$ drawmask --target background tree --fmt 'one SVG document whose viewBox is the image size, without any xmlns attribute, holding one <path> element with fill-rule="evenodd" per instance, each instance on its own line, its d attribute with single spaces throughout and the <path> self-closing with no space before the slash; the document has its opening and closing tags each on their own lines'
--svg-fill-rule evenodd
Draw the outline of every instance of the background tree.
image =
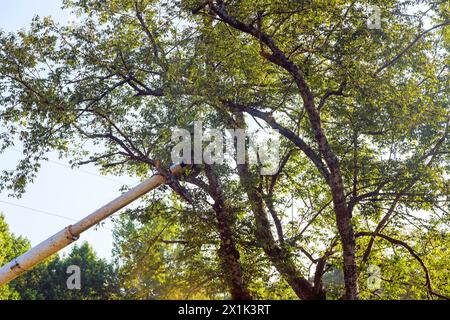
<svg viewBox="0 0 450 320">
<path fill-rule="evenodd" d="M 13 281 L 10 286 L 19 294 L 20 298 L 26 300 L 60 300 L 115 299 L 120 298 L 120 292 L 118 283 L 116 267 L 103 259 L 98 258 L 90 245 L 86 242 L 80 245 L 74 245 L 70 252 L 65 256 L 56 255 L 39 265 L 34 269 Z M 67 273 L 68 267 L 73 265 L 78 266 L 80 270 L 81 289 L 68 289 L 67 284 L 67 279 L 72 274 Z"/>
<path fill-rule="evenodd" d="M 29 242 L 25 238 L 21 237 L 17 237 L 9 231 L 9 228 L 5 220 L 4 215 L 0 213 L 0 263 L 2 266 L 17 256 L 27 251 L 30 247 Z M 19 299 L 20 297 L 19 293 L 15 290 L 13 286 L 9 285 L 4 286 L 0 287 L 0 299 Z"/>
<path fill-rule="evenodd" d="M 74 245 L 71 251 L 65 256 L 56 255 L 51 257 L 20 277 L 14 280 L 8 285 L 0 287 L 0 299 L 10 300 L 14 299 L 35 300 L 63 300 L 108 299 L 121 298 L 121 293 L 119 287 L 116 267 L 104 260 L 98 258 L 90 245 L 86 241 L 80 246 Z M 6 263 L 30 249 L 30 244 L 28 240 L 20 236 L 18 237 L 9 232 L 8 226 L 3 215 L 0 213 L 0 264 L 4 265 Z M 67 274 L 67 268 L 71 265 L 75 265 L 80 267 L 81 283 L 81 290 L 69 290 L 67 287 L 67 280 L 70 274 Z"/>
</svg>

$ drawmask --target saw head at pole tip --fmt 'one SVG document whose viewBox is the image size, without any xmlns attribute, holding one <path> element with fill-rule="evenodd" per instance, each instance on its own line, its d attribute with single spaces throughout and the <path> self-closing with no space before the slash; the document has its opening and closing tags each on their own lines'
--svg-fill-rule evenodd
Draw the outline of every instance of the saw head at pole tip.
<svg viewBox="0 0 450 320">
<path fill-rule="evenodd" d="M 189 166 L 189 164 L 187 164 L 183 161 L 182 161 L 171 164 L 169 170 L 170 168 L 171 173 L 175 175 L 181 173 L 182 170 Z"/>
</svg>

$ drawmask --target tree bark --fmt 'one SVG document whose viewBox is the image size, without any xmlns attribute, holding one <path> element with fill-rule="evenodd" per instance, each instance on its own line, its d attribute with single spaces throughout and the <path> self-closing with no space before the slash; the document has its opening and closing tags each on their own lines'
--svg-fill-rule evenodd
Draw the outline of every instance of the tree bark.
<svg viewBox="0 0 450 320">
<path fill-rule="evenodd" d="M 238 300 L 251 300 L 252 296 L 245 283 L 243 278 L 242 267 L 240 261 L 240 255 L 233 237 L 229 221 L 230 217 L 225 204 L 220 186 L 216 175 L 210 165 L 205 164 L 205 172 L 209 182 L 210 194 L 214 201 L 213 208 L 215 212 L 218 225 L 218 230 L 220 238 L 220 246 L 218 253 L 223 265 L 223 269 L 225 273 L 225 278 L 230 290 L 233 299 Z"/>
</svg>

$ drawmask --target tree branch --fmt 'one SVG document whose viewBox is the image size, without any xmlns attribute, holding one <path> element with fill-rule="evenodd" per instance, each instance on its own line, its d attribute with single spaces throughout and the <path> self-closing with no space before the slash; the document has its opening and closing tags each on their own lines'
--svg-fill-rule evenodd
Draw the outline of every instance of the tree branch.
<svg viewBox="0 0 450 320">
<path fill-rule="evenodd" d="M 231 109 L 237 111 L 245 112 L 263 120 L 274 129 L 277 130 L 284 136 L 296 145 L 314 164 L 328 184 L 330 179 L 330 174 L 327 168 L 321 159 L 311 147 L 302 139 L 292 131 L 276 122 L 274 118 L 269 114 L 248 106 L 241 105 L 230 101 L 226 101 L 225 104 Z"/>
<path fill-rule="evenodd" d="M 423 37 L 428 33 L 436 29 L 450 24 L 450 20 L 448 20 L 440 24 L 434 26 L 422 32 L 418 35 L 417 35 L 415 39 L 411 42 L 399 53 L 392 59 L 389 61 L 385 62 L 382 66 L 377 69 L 375 73 L 377 74 L 381 72 L 383 70 L 389 67 L 398 61 L 403 55 L 407 53 L 407 51 L 411 48 Z"/>
<path fill-rule="evenodd" d="M 402 241 L 383 234 L 372 232 L 359 232 L 355 234 L 355 237 L 361 237 L 365 236 L 378 237 L 382 238 L 394 244 L 401 246 L 407 250 L 419 263 L 424 271 L 426 279 L 426 284 L 428 293 L 432 296 L 436 296 L 443 299 L 450 300 L 450 297 L 447 297 L 438 293 L 433 290 L 429 273 L 428 269 L 423 261 L 414 250 L 414 249 L 405 242 Z"/>
</svg>

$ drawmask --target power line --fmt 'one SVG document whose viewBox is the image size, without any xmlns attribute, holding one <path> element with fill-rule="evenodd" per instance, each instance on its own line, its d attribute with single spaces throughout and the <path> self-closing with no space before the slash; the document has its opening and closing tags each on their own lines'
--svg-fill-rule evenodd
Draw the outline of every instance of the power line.
<svg viewBox="0 0 450 320">
<path fill-rule="evenodd" d="M 21 208 L 36 212 L 41 214 L 45 214 L 46 215 L 60 218 L 72 221 L 76 221 L 78 220 L 65 216 L 61 215 L 46 211 L 25 206 L 21 205 L 6 201 L 0 200 L 0 202 L 5 204 Z"/>
<path fill-rule="evenodd" d="M 98 177 L 104 179 L 123 185 L 128 185 L 130 184 L 119 180 L 105 176 L 92 172 L 78 168 L 76 168 L 62 162 L 49 159 L 47 159 L 47 162 L 54 164 L 71 169 L 72 170 L 76 170 L 81 172 L 87 174 Z M 21 153 L 23 152 L 15 147 L 11 147 L 10 149 L 16 152 Z M 137 184 L 138 183 L 134 183 L 133 186 Z"/>
<path fill-rule="evenodd" d="M 42 214 L 50 216 L 67 220 L 72 221 L 78 221 L 78 220 L 73 218 L 61 215 L 47 211 L 21 205 L 6 201 L 0 200 L 0 203 L 2 203 L 13 206 L 25 209 L 32 211 L 36 213 Z M 102 225 L 102 228 L 112 231 L 113 230 Z"/>
<path fill-rule="evenodd" d="M 143 181 L 139 180 L 131 185 L 122 181 L 111 178 L 104 176 L 88 171 L 79 168 L 75 168 L 71 166 L 61 162 L 49 159 L 48 158 L 47 162 L 68 168 L 72 170 L 76 170 L 81 172 L 87 174 L 108 180 L 123 185 L 129 185 L 129 189 L 137 185 Z M 37 213 L 46 215 L 67 220 L 72 221 L 78 221 L 78 220 L 65 216 L 54 213 L 47 211 L 21 205 L 6 201 L 0 200 L 0 203 L 2 203 L 13 206 L 29 210 Z M 10 149 L 19 153 L 22 153 L 22 151 L 13 147 Z M 112 229 L 102 226 L 104 228 L 108 230 L 112 231 Z M 113 215 L 112 217 L 117 217 L 117 215 Z"/>
<path fill-rule="evenodd" d="M 81 172 L 87 174 L 101 178 L 117 183 L 123 185 L 128 185 L 128 183 L 123 182 L 119 180 L 105 176 L 104 176 L 88 171 L 79 168 L 75 168 L 69 165 L 65 164 L 61 162 L 55 161 L 50 159 L 46 160 L 50 163 L 58 165 L 72 169 L 72 170 L 76 170 Z"/>
</svg>

